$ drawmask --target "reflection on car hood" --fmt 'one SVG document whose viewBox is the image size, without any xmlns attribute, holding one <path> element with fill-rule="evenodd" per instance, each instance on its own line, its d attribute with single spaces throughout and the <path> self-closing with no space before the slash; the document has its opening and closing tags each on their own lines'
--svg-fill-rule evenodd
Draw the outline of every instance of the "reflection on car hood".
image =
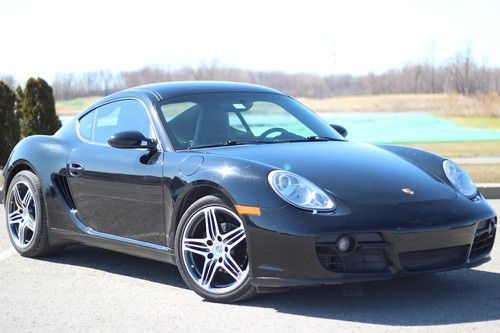
<svg viewBox="0 0 500 333">
<path fill-rule="evenodd" d="M 402 157 L 374 145 L 349 142 L 316 142 L 246 145 L 209 149 L 204 151 L 210 154 L 214 154 L 260 162 L 269 165 L 274 168 L 288 170 L 306 178 L 338 197 L 368 204 L 380 204 L 423 201 L 453 198 L 457 195 L 450 187 Z"/>
</svg>

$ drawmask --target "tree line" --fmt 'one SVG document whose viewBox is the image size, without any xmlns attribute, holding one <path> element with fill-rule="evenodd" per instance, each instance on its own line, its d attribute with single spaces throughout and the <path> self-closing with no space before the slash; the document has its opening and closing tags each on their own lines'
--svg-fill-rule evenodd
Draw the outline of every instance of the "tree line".
<svg viewBox="0 0 500 333">
<path fill-rule="evenodd" d="M 185 67 L 173 70 L 157 67 L 145 67 L 139 70 L 125 71 L 115 74 L 109 71 L 100 71 L 88 72 L 80 75 L 73 73 L 61 73 L 56 76 L 53 83 L 56 99 L 68 99 L 78 97 L 107 95 L 109 93 L 145 83 L 186 80 L 221 80 L 246 82 L 260 84 L 272 87 L 294 96 L 317 98 L 322 98 L 346 95 L 384 94 L 407 93 L 456 93 L 464 95 L 474 95 L 500 92 L 500 69 L 477 64 L 473 59 L 471 49 L 467 48 L 464 52 L 458 53 L 448 61 L 442 64 L 436 65 L 432 59 L 418 64 L 407 65 L 399 69 L 392 69 L 379 74 L 372 73 L 360 76 L 346 75 L 329 75 L 323 76 L 307 73 L 290 74 L 276 71 L 257 71 L 221 66 L 216 62 L 195 68 L 191 67 Z"/>
<path fill-rule="evenodd" d="M 44 80 L 40 78 L 30 78 L 27 82 L 24 88 L 18 87 L 12 90 L 13 82 L 5 82 L 0 79 L 0 166 L 5 164 L 11 151 L 19 140 L 30 135 L 41 134 L 52 135 L 61 127 L 61 123 L 55 111 L 55 101 L 52 87 Z"/>
</svg>

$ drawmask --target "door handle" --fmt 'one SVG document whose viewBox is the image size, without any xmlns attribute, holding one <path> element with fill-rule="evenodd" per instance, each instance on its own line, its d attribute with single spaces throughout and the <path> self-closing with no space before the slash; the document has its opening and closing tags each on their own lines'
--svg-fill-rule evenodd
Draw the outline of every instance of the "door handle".
<svg viewBox="0 0 500 333">
<path fill-rule="evenodd" d="M 72 163 L 68 165 L 68 171 L 70 176 L 76 177 L 80 176 L 84 169 L 81 165 L 74 163 Z"/>
</svg>

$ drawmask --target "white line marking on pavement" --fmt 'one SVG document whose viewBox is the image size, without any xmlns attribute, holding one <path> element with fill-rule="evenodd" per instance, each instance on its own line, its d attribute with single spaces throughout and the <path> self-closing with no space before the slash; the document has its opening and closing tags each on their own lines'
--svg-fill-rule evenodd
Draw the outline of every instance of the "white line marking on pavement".
<svg viewBox="0 0 500 333">
<path fill-rule="evenodd" d="M 0 252 L 0 262 L 8 258 L 17 252 L 15 250 L 14 248 L 10 248 L 10 249 Z"/>
</svg>

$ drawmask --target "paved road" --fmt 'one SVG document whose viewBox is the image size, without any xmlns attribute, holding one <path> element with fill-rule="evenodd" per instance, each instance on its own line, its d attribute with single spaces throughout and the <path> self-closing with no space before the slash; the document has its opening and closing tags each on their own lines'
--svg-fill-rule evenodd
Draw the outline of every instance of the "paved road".
<svg viewBox="0 0 500 333">
<path fill-rule="evenodd" d="M 500 332 L 500 247 L 497 243 L 493 251 L 493 260 L 479 268 L 389 281 L 302 289 L 279 294 L 264 295 L 240 305 L 224 305 L 207 303 L 186 288 L 174 266 L 102 250 L 73 245 L 60 255 L 40 260 L 22 258 L 11 250 L 4 224 L 4 209 L 0 206 L 0 327 L 0 332 L 29 331 L 206 331 L 271 331 L 358 332 L 362 330 L 372 332 L 394 332 L 403 330 L 413 332 L 445 331 L 454 332 Z M 500 200 L 494 200 L 493 205 L 500 212 Z"/>
</svg>

